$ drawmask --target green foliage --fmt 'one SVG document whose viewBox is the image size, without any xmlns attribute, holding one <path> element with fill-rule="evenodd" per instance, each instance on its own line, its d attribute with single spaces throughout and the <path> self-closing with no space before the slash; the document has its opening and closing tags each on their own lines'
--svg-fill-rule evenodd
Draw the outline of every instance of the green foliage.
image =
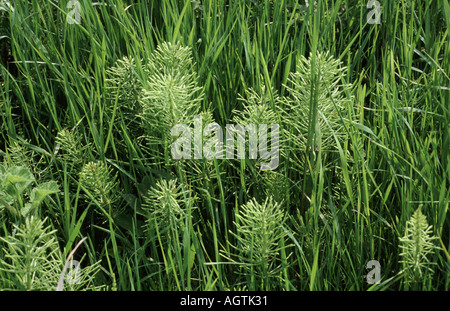
<svg viewBox="0 0 450 311">
<path fill-rule="evenodd" d="M 9 1 L 2 0 L 1 2 L 0 0 L 0 62 L 1 62 L 5 61 L 8 56 L 10 52 L 10 27 L 9 23 L 8 14 L 10 11 L 11 6 L 9 2 Z"/>
<path fill-rule="evenodd" d="M 40 220 L 37 216 L 26 217 L 24 224 L 20 226 L 13 225 L 13 233 L 5 237 L 0 237 L 0 241 L 5 243 L 3 250 L 4 259 L 0 258 L 0 270 L 6 272 L 7 278 L 0 280 L 1 288 L 7 290 L 50 291 L 55 290 L 63 267 L 62 255 L 58 244 L 55 235 L 56 230 L 51 230 L 50 226 L 45 227 L 45 223 L 48 219 Z M 69 273 L 65 275 L 66 283 L 66 289 L 73 290 L 80 290 L 88 286 L 92 286 L 92 278 L 98 270 L 98 265 L 82 268 L 78 273 L 76 283 L 68 279 Z"/>
<path fill-rule="evenodd" d="M 141 104 L 142 108 L 141 118 L 144 125 L 147 128 L 149 136 L 165 140 L 170 136 L 170 131 L 173 126 L 177 124 L 184 124 L 189 125 L 193 124 L 194 119 L 200 112 L 202 98 L 201 87 L 198 86 L 197 75 L 193 67 L 192 54 L 190 48 L 181 46 L 181 44 L 162 43 L 152 56 L 146 71 L 147 77 L 147 82 L 144 87 Z"/>
<path fill-rule="evenodd" d="M 311 54 L 308 59 L 301 55 L 296 65 L 296 71 L 290 74 L 288 87 L 289 97 L 287 102 L 283 120 L 286 125 L 288 139 L 293 147 L 293 154 L 298 161 L 297 165 L 303 170 L 305 163 L 305 152 L 312 150 L 315 154 L 319 149 L 325 152 L 331 152 L 336 151 L 335 137 L 342 143 L 346 133 L 344 126 L 344 121 L 352 107 L 352 100 L 348 99 L 346 94 L 350 91 L 351 86 L 347 84 L 342 85 L 342 80 L 346 69 L 341 62 L 327 52 L 323 53 L 317 52 L 314 58 Z"/>
<path fill-rule="evenodd" d="M 268 90 L 262 85 L 260 94 L 251 88 L 245 91 L 245 97 L 240 98 L 243 104 L 242 110 L 233 110 L 233 123 L 240 124 L 246 127 L 249 125 L 256 125 L 258 141 L 258 149 L 259 151 L 261 141 L 265 135 L 267 139 L 267 149 L 271 150 L 273 141 L 271 134 L 271 124 L 280 125 L 280 116 L 285 99 L 280 97 L 275 89 Z M 247 185 L 256 189 L 258 194 L 262 193 L 267 197 L 272 196 L 275 201 L 279 203 L 283 201 L 286 189 L 289 185 L 288 179 L 280 171 L 270 171 L 264 172 L 260 171 L 261 163 L 268 161 L 259 157 L 255 160 L 249 160 L 248 163 L 252 163 L 252 167 L 246 168 L 245 172 Z M 278 141 L 280 152 L 280 162 L 284 162 L 286 158 L 285 150 L 286 142 L 283 136 L 279 135 Z M 246 140 L 246 153 L 248 154 L 250 146 L 248 140 Z M 267 126 L 265 131 L 260 128 L 261 123 Z M 278 168 L 282 168 L 281 163 Z"/>
<path fill-rule="evenodd" d="M 156 182 L 156 185 L 150 188 L 144 197 L 143 208 L 146 216 L 145 229 L 149 240 L 162 255 L 157 255 L 161 260 L 161 268 L 173 279 L 169 280 L 166 288 L 172 290 L 182 290 L 189 289 L 191 285 L 190 276 L 196 253 L 194 246 L 190 244 L 192 229 L 192 214 L 195 208 L 193 204 L 195 201 L 189 190 L 183 189 L 183 185 L 179 183 L 174 179 L 168 180 L 162 179 Z"/>
<path fill-rule="evenodd" d="M 89 162 L 84 165 L 80 173 L 79 182 L 84 189 L 100 206 L 105 208 L 116 203 L 120 196 L 118 189 L 117 173 L 114 175 L 107 165 L 102 162 Z"/>
<path fill-rule="evenodd" d="M 282 247 L 280 242 L 287 236 L 283 228 L 285 217 L 283 209 L 269 196 L 263 203 L 259 203 L 254 199 L 241 206 L 236 221 L 236 231 L 231 233 L 236 237 L 237 245 L 231 245 L 233 252 L 225 252 L 224 256 L 228 258 L 235 263 L 242 267 L 242 273 L 250 279 L 250 291 L 257 288 L 264 289 L 269 289 L 274 278 L 277 278 L 280 270 L 280 254 Z"/>
<path fill-rule="evenodd" d="M 8 280 L 9 284 L 5 284 L 5 288 L 23 290 L 50 290 L 55 289 L 59 274 L 62 269 L 62 261 L 58 254 L 59 248 L 56 240 L 54 236 L 55 230 L 51 231 L 50 227 L 44 227 L 44 222 L 37 217 L 26 218 L 24 226 L 14 226 L 16 233 L 5 238 L 0 238 L 2 242 L 6 243 L 7 247 L 3 249 L 6 260 L 1 260 L 1 269 L 9 274 L 10 278 Z"/>
<path fill-rule="evenodd" d="M 14 140 L 6 149 L 6 153 L 4 159 L 4 164 L 7 165 L 20 166 L 24 166 L 30 168 L 33 172 L 34 168 L 34 164 L 35 164 L 33 160 L 34 154 L 31 150 L 27 149 L 24 145 Z"/>
<path fill-rule="evenodd" d="M 400 254 L 401 258 L 400 262 L 403 266 L 404 280 L 407 288 L 412 285 L 415 286 L 416 291 L 419 284 L 423 284 L 425 279 L 432 277 L 430 276 L 434 271 L 432 267 L 434 263 L 430 261 L 430 257 L 436 249 L 438 249 L 434 242 L 438 237 L 433 236 L 432 227 L 428 224 L 425 214 L 424 216 L 419 208 L 412 214 L 410 219 L 407 221 L 404 236 L 399 238 L 400 242 Z"/>
<path fill-rule="evenodd" d="M 50 195 L 59 192 L 56 181 L 52 181 L 41 184 L 31 190 L 29 203 L 24 203 L 25 191 L 35 180 L 35 178 L 27 167 L 21 166 L 6 167 L 0 164 L 0 207 L 6 208 L 12 215 L 25 217 L 30 214 L 34 216 L 37 212 L 37 209 L 45 198 Z"/>
<path fill-rule="evenodd" d="M 1 249 L 14 254 L 4 240 L 19 239 L 9 228 L 25 228 L 27 219 L 45 219 L 51 224 L 52 238 L 57 241 L 63 255 L 55 265 L 60 269 L 77 241 L 86 238 L 79 251 L 85 253 L 86 267 L 101 262 L 101 268 L 91 281 L 92 288 L 127 290 L 367 290 L 404 289 L 449 290 L 449 260 L 450 140 L 449 122 L 450 12 L 448 1 L 381 1 L 381 25 L 367 23 L 367 3 L 344 0 L 291 1 L 154 0 L 81 2 L 81 24 L 68 23 L 68 1 L 0 1 L 0 145 L 3 167 L 0 167 L 0 223 Z M 201 114 L 204 126 L 215 121 L 224 129 L 226 124 L 280 124 L 280 163 L 275 171 L 260 170 L 261 159 L 172 159 L 170 127 L 179 123 L 190 125 Z M 381 263 L 381 284 L 368 285 L 366 263 L 373 258 Z M 27 288 L 13 274 L 0 270 L 0 284 L 6 288 Z M 418 207 L 427 212 L 427 226 L 415 216 L 416 226 L 409 218 Z M 0 257 L 9 265 L 14 265 L 12 257 Z M 32 270 L 25 261 L 15 267 Z M 58 255 L 49 247 L 45 253 Z M 441 247 L 432 249 L 426 241 Z"/>
<path fill-rule="evenodd" d="M 253 124 L 257 125 L 262 124 L 278 124 L 279 120 L 277 112 L 282 104 L 282 99 L 278 97 L 277 91 L 273 89 L 269 92 L 265 87 L 262 87 L 261 95 L 251 88 L 247 90 L 246 89 L 245 98 L 241 98 L 243 105 L 243 110 L 235 110 L 233 120 L 236 124 L 240 124 L 244 125 Z M 272 100 L 271 96 L 273 96 L 273 105 Z"/>
<path fill-rule="evenodd" d="M 137 105 L 140 101 L 142 96 L 143 86 L 138 74 L 136 61 L 125 56 L 117 61 L 116 64 L 107 71 L 109 77 L 106 82 L 107 84 L 108 95 L 113 103 L 118 100 L 120 108 L 126 108 L 131 109 Z"/>
<path fill-rule="evenodd" d="M 81 139 L 77 131 L 74 128 L 73 130 L 63 129 L 57 135 L 55 139 L 61 151 L 59 156 L 67 163 L 70 163 L 78 165 L 83 164 L 86 160 L 86 154 L 85 156 L 86 149 L 90 146 L 82 144 Z"/>
<path fill-rule="evenodd" d="M 192 207 L 193 200 L 189 197 L 189 193 L 187 190 L 183 190 L 183 186 L 175 180 L 168 180 L 162 179 L 156 183 L 155 187 L 151 188 L 144 197 L 144 202 L 143 207 L 147 214 L 147 226 L 150 228 L 154 228 L 158 227 L 161 231 L 169 230 L 169 235 L 172 234 L 171 230 L 182 227 L 188 212 Z"/>
</svg>

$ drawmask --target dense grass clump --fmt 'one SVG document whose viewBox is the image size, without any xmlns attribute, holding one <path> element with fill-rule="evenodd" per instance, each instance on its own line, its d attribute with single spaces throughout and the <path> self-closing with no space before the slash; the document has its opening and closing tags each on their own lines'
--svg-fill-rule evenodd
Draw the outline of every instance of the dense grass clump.
<svg viewBox="0 0 450 311">
<path fill-rule="evenodd" d="M 0 290 L 56 290 L 65 279 L 64 290 L 449 290 L 450 218 L 448 212 L 450 197 L 450 8 L 449 1 L 380 1 L 380 12 L 363 1 L 335 0 L 299 1 L 290 0 L 116 1 L 18 1 L 0 0 Z M 269 139 L 279 126 L 277 166 L 272 170 L 265 169 L 268 159 L 251 153 L 253 146 L 250 130 L 241 145 L 233 142 L 231 146 L 245 148 L 245 157 L 210 155 L 226 145 L 226 125 L 239 125 L 250 128 Z M 188 127 L 183 146 L 191 147 L 182 159 L 174 159 L 171 146 L 182 134 L 174 135 L 173 126 L 181 124 Z M 80 262 L 79 279 L 60 277 L 72 260 Z M 380 263 L 379 279 L 369 283 L 367 264 L 374 259 Z M 222 127 L 224 144 L 213 132 Z M 374 13 L 380 22 L 368 22 L 367 15 Z"/>
</svg>

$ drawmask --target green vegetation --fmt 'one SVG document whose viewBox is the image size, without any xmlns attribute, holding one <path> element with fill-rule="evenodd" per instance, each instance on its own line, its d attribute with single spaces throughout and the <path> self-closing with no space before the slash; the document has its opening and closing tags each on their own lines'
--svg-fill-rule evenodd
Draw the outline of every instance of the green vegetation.
<svg viewBox="0 0 450 311">
<path fill-rule="evenodd" d="M 366 22 L 371 10 L 366 1 L 334 0 L 300 1 L 239 0 L 79 1 L 0 0 L 0 290 L 55 290 L 69 260 L 80 261 L 80 269 L 67 271 L 63 290 L 411 290 L 450 290 L 450 218 L 448 214 L 450 191 L 450 1 L 381 1 L 380 24 Z M 259 169 L 264 159 L 173 159 L 171 127 L 180 123 L 194 127 L 195 116 L 202 116 L 203 126 L 216 121 L 223 129 L 228 124 L 278 124 L 280 128 L 280 164 L 272 171 Z M 380 262 L 381 281 L 369 285 L 366 264 L 372 259 Z"/>
</svg>

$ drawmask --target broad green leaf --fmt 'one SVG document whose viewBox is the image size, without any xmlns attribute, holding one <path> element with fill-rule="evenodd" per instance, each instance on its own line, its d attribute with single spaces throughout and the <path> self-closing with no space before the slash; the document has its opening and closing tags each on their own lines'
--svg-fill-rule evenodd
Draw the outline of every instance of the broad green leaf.
<svg viewBox="0 0 450 311">
<path fill-rule="evenodd" d="M 33 182 L 35 181 L 34 177 L 28 168 L 27 168 L 23 166 L 19 166 L 17 167 L 12 167 L 8 169 L 6 179 L 6 183 L 9 184 L 15 184 L 20 193 L 21 192 L 29 185 Z"/>
<path fill-rule="evenodd" d="M 37 207 L 42 201 L 46 196 L 56 193 L 58 193 L 59 190 L 56 181 L 51 181 L 40 185 L 32 190 L 30 197 L 31 202 L 32 202 L 34 207 Z"/>
<path fill-rule="evenodd" d="M 2 205 L 1 201 L 2 202 L 7 202 L 8 204 L 12 204 L 12 203 L 14 199 L 10 194 L 4 191 L 0 190 L 0 205 L 1 207 Z"/>
<path fill-rule="evenodd" d="M 26 203 L 24 207 L 22 208 L 21 213 L 23 217 L 27 217 L 30 213 L 32 209 L 32 204 L 30 203 Z"/>
</svg>

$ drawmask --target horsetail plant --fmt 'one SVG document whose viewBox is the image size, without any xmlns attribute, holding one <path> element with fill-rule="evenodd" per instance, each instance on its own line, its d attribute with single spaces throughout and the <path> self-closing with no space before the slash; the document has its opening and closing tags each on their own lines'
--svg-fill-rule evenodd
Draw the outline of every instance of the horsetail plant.
<svg viewBox="0 0 450 311">
<path fill-rule="evenodd" d="M 272 280 L 278 277 L 281 269 L 280 253 L 284 247 L 282 241 L 286 236 L 283 226 L 285 215 L 284 211 L 277 202 L 272 199 L 272 197 L 268 197 L 260 204 L 256 199 L 252 199 L 242 206 L 236 216 L 235 224 L 236 228 L 235 232 L 231 232 L 236 239 L 237 245 L 230 244 L 230 251 L 224 251 L 223 256 L 240 267 L 242 275 L 246 277 L 249 290 L 262 289 L 267 290 L 270 286 Z"/>
<path fill-rule="evenodd" d="M 351 108 L 352 100 L 347 97 L 346 92 L 350 90 L 351 85 L 341 84 L 346 68 L 342 63 L 327 52 L 323 53 L 317 52 L 314 58 L 312 54 L 307 58 L 301 55 L 296 65 L 296 71 L 289 76 L 289 83 L 286 87 L 289 93 L 285 103 L 284 114 L 284 119 L 286 126 L 286 135 L 289 140 L 292 151 L 291 156 L 294 164 L 303 170 L 305 164 L 307 151 L 312 151 L 315 155 L 319 149 L 323 152 L 331 152 L 336 151 L 335 137 L 342 141 L 346 133 L 344 126 L 344 117 Z"/>
<path fill-rule="evenodd" d="M 90 285 L 122 291 L 225 290 L 347 291 L 401 289 L 444 290 L 450 289 L 449 266 L 450 132 L 449 87 L 450 57 L 450 1 L 380 1 L 381 25 L 371 24 L 367 17 L 375 11 L 367 1 L 279 1 L 267 0 L 233 1 L 203 0 L 122 1 L 0 0 L 0 162 L 0 262 L 0 289 L 54 289 L 75 245 L 80 245 L 72 260 L 83 258 L 91 265 L 101 260 L 102 266 Z M 249 139 L 249 127 L 258 129 L 267 124 L 267 136 L 279 138 L 279 156 L 272 167 L 261 152 L 254 152 L 261 142 L 272 150 L 272 139 Z M 419 205 L 428 222 L 408 219 Z M 374 278 L 369 278 L 367 260 L 379 262 Z M 173 151 L 177 141 L 186 143 L 177 145 L 184 155 L 178 158 Z M 22 253 L 36 254 L 37 261 L 26 261 Z M 175 125 L 183 125 L 182 133 L 171 135 Z M 47 218 L 39 231 L 36 221 Z M 34 270 L 38 264 L 46 271 Z M 63 289 L 72 289 L 68 281 Z"/>
<path fill-rule="evenodd" d="M 170 131 L 173 126 L 177 124 L 184 124 L 191 125 L 194 121 L 194 117 L 198 115 L 201 110 L 201 102 L 203 98 L 202 88 L 198 86 L 197 75 L 195 71 L 190 48 L 181 46 L 180 44 L 162 43 L 154 53 L 146 69 L 147 81 L 144 87 L 141 103 L 141 118 L 144 126 L 147 130 L 148 137 L 150 141 L 156 140 L 156 144 L 161 144 L 161 139 L 166 142 L 170 136 Z"/>
<path fill-rule="evenodd" d="M 407 289 L 411 287 L 415 290 L 418 290 L 423 283 L 433 274 L 432 263 L 429 257 L 438 248 L 433 242 L 438 238 L 432 235 L 432 226 L 428 224 L 426 217 L 419 207 L 411 216 L 411 218 L 406 222 L 405 235 L 399 238 L 400 243 L 399 246 L 401 251 L 400 255 L 401 259 L 400 262 L 403 266 L 404 284 Z"/>
<path fill-rule="evenodd" d="M 146 213 L 146 228 L 148 239 L 155 249 L 159 249 L 163 257 L 164 271 L 169 275 L 173 275 L 177 281 L 173 286 L 179 290 L 190 287 L 190 273 L 195 255 L 192 251 L 192 245 L 190 244 L 192 231 L 192 213 L 195 209 L 194 204 L 194 200 L 190 190 L 185 189 L 183 184 L 179 183 L 174 179 L 169 180 L 161 179 L 150 189 L 144 197 L 143 209 Z"/>
<path fill-rule="evenodd" d="M 118 191 L 118 187 L 117 174 L 114 175 L 110 168 L 104 162 L 89 162 L 84 165 L 80 173 L 79 182 L 82 187 L 98 204 L 103 210 L 101 214 L 108 212 L 110 207 L 120 199 L 120 194 Z M 112 208 L 113 215 L 121 214 L 122 210 L 116 208 Z"/>
<path fill-rule="evenodd" d="M 85 153 L 89 147 L 89 145 L 83 145 L 81 139 L 80 135 L 76 129 L 68 130 L 70 129 L 63 129 L 59 131 L 55 139 L 57 144 L 57 149 L 56 147 L 55 154 L 61 153 L 59 155 L 62 160 L 67 163 L 71 163 L 75 166 L 82 165 L 86 160 L 86 155 Z"/>
<path fill-rule="evenodd" d="M 177 124 L 193 124 L 195 116 L 201 114 L 201 103 L 203 99 L 203 89 L 198 84 L 198 78 L 194 66 L 191 49 L 183 46 L 179 43 L 174 44 L 163 41 L 151 55 L 148 60 L 139 62 L 140 70 L 135 59 L 126 57 L 117 61 L 116 65 L 108 69 L 107 89 L 110 90 L 110 99 L 113 103 L 118 102 L 118 108 L 130 113 L 137 114 L 141 122 L 141 127 L 145 130 L 144 134 L 150 146 L 149 150 L 157 159 L 162 159 L 160 150 L 153 146 L 162 146 L 164 150 L 164 161 L 168 160 L 167 152 L 171 137 L 170 132 L 172 127 Z M 134 115 L 131 115 L 129 119 L 133 119 Z"/>
<path fill-rule="evenodd" d="M 188 190 L 183 190 L 182 184 L 177 184 L 177 180 L 168 180 L 162 179 L 157 182 L 155 186 L 150 189 L 144 197 L 143 209 L 147 212 L 147 227 L 149 230 L 158 228 L 162 232 L 167 231 L 168 236 L 172 235 L 174 231 L 183 227 L 183 220 L 190 214 L 189 209 L 191 209 L 193 201 Z"/>
<path fill-rule="evenodd" d="M 1 242 L 5 243 L 3 250 L 5 259 L 0 261 L 0 269 L 7 272 L 10 276 L 7 284 L 4 284 L 3 288 L 7 288 L 21 290 L 50 290 L 56 287 L 57 280 L 59 275 L 62 261 L 58 256 L 59 246 L 54 236 L 55 230 L 51 231 L 49 226 L 44 228 L 45 220 L 41 220 L 37 217 L 25 218 L 25 224 L 21 226 L 14 225 L 15 234 L 12 234 L 4 238 L 0 238 Z"/>
<path fill-rule="evenodd" d="M 109 98 L 113 103 L 117 100 L 119 109 L 127 109 L 131 110 L 137 106 L 141 99 L 143 88 L 143 84 L 138 74 L 136 60 L 125 56 L 121 59 L 117 60 L 116 64 L 107 70 L 106 89 L 108 90 Z"/>
<path fill-rule="evenodd" d="M 55 290 L 64 264 L 62 253 L 59 247 L 55 234 L 57 230 L 51 230 L 51 226 L 45 226 L 47 219 L 42 220 L 38 217 L 34 216 L 27 217 L 22 225 L 13 224 L 13 232 L 5 237 L 0 237 L 0 243 L 5 243 L 2 247 L 3 257 L 0 257 L 0 270 L 6 273 L 7 277 L 0 280 L 1 288 L 10 290 L 47 291 Z M 98 272 L 99 267 L 99 263 L 72 271 L 76 278 L 67 279 L 71 274 L 66 274 L 66 289 L 73 290 L 80 290 L 85 289 L 92 284 L 94 275 Z"/>
<path fill-rule="evenodd" d="M 257 92 L 251 88 L 245 91 L 245 97 L 240 98 L 243 105 L 243 110 L 233 110 L 234 115 L 233 120 L 236 124 L 240 124 L 246 127 L 249 125 L 256 125 L 259 143 L 261 148 L 261 142 L 265 142 L 270 133 L 268 126 L 272 124 L 280 124 L 280 115 L 282 111 L 283 100 L 273 88 L 269 93 L 265 86 L 261 86 L 261 92 Z M 245 180 L 249 187 L 256 186 L 258 189 L 257 193 L 265 193 L 267 197 L 272 196 L 276 202 L 281 203 L 283 195 L 288 185 L 288 179 L 280 172 L 275 172 L 270 170 L 266 171 L 259 170 L 264 159 L 260 158 L 249 162 L 254 164 L 254 167 L 246 168 L 245 172 L 246 176 Z M 281 160 L 285 158 L 284 147 L 284 140 L 282 139 L 277 142 L 281 146 L 280 151 Z M 246 148 L 250 150 L 248 142 Z M 259 125 L 268 125 L 263 128 Z"/>
</svg>

